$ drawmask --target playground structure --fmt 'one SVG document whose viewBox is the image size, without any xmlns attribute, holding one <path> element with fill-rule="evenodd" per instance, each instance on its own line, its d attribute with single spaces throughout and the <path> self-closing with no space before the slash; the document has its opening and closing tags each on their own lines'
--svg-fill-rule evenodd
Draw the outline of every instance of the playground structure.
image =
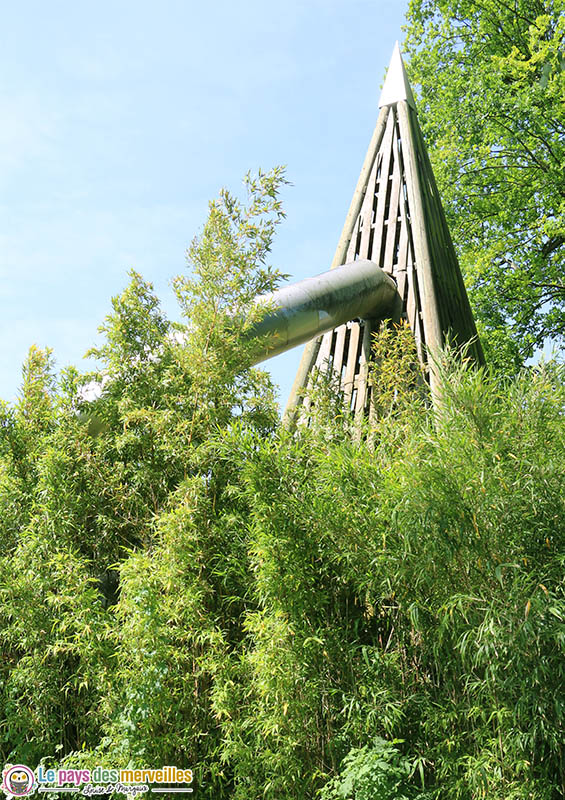
<svg viewBox="0 0 565 800">
<path fill-rule="evenodd" d="M 400 314 L 400 299 L 395 281 L 374 263 L 367 260 L 359 260 L 288 286 L 275 292 L 258 297 L 256 303 L 268 305 L 268 313 L 252 328 L 250 336 L 254 339 L 257 347 L 253 363 L 257 363 L 286 351 L 355 318 L 388 319 Z"/>
<path fill-rule="evenodd" d="M 367 379 L 367 364 L 371 357 L 371 336 L 385 319 L 406 320 L 414 335 L 420 362 L 434 397 L 438 392 L 438 378 L 434 356 L 449 340 L 456 346 L 466 345 L 467 355 L 480 365 L 485 360 L 419 123 L 415 103 L 397 43 L 394 50 L 379 103 L 380 112 L 330 270 L 317 277 L 284 288 L 269 296 L 269 312 L 253 332 L 258 342 L 255 363 L 308 340 L 285 411 L 286 421 L 307 420 L 311 401 L 309 393 L 315 371 L 331 374 L 337 389 L 342 392 L 345 405 L 358 418 L 370 411 L 372 387 Z"/>
</svg>

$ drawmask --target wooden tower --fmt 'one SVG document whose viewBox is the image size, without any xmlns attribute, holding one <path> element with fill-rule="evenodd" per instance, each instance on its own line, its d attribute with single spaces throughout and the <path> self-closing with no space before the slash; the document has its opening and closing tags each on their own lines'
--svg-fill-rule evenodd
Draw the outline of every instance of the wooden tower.
<svg viewBox="0 0 565 800">
<path fill-rule="evenodd" d="M 438 391 L 434 356 L 448 339 L 458 346 L 469 342 L 467 354 L 480 364 L 484 360 L 469 302 L 417 117 L 416 107 L 397 43 L 394 50 L 379 103 L 380 112 L 332 264 L 332 268 L 360 259 L 372 260 L 396 280 L 399 296 L 399 316 L 408 322 L 416 340 L 418 355 L 434 394 Z M 380 320 L 358 319 L 340 326 L 306 345 L 285 413 L 288 422 L 307 416 L 310 403 L 308 389 L 313 370 L 331 373 L 337 387 L 343 394 L 345 405 L 357 416 L 368 413 L 371 401 L 371 389 L 367 381 L 367 365 L 371 351 L 371 334 L 380 324 Z"/>
</svg>

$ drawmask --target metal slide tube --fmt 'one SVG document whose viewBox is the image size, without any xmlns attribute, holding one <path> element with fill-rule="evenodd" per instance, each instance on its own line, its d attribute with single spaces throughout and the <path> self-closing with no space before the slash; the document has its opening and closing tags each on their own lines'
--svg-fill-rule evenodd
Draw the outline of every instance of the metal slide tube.
<svg viewBox="0 0 565 800">
<path fill-rule="evenodd" d="M 257 298 L 257 304 L 266 303 L 270 307 L 264 318 L 252 328 L 248 336 L 257 340 L 257 348 L 253 357 L 254 364 L 286 351 L 355 318 L 374 318 L 385 319 L 393 316 L 398 299 L 396 282 L 372 261 L 358 260 L 283 288 L 275 292 Z"/>
</svg>

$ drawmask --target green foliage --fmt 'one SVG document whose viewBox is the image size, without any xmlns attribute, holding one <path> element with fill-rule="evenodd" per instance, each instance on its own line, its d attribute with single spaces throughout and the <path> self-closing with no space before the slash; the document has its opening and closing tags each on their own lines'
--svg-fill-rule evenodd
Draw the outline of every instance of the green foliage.
<svg viewBox="0 0 565 800">
<path fill-rule="evenodd" d="M 195 791 L 204 799 L 390 798 L 476 800 L 554 800 L 564 792 L 564 593 L 565 373 L 553 363 L 505 380 L 496 371 L 469 371 L 445 354 L 441 409 L 435 412 L 415 362 L 413 341 L 406 327 L 383 329 L 375 339 L 374 408 L 361 426 L 346 419 L 329 386 L 318 385 L 315 424 L 291 433 L 279 428 L 267 378 L 245 367 L 252 353 L 247 328 L 261 312 L 252 302 L 256 292 L 273 288 L 279 276 L 264 265 L 281 210 L 276 192 L 283 179 L 278 170 L 250 182 L 246 207 L 224 192 L 190 253 L 194 272 L 176 283 L 185 323 L 168 323 L 149 284 L 136 274 L 104 323 L 99 369 L 84 376 L 71 368 L 56 378 L 48 353 L 32 349 L 19 402 L 1 408 L 0 425 L 0 755 L 35 766 L 41 758 L 74 766 L 153 767 L 168 764 L 195 769 Z"/>
<path fill-rule="evenodd" d="M 372 438 L 378 430 L 380 438 L 401 435 L 403 429 L 402 420 L 406 417 L 410 418 L 425 407 L 430 401 L 428 388 L 418 359 L 416 343 L 410 328 L 406 322 L 381 327 L 378 333 L 373 335 L 373 360 L 369 366 L 369 383 L 372 389 L 372 412 L 370 418 Z"/>
<path fill-rule="evenodd" d="M 491 351 L 496 352 L 504 333 L 509 334 L 515 351 L 524 359 L 549 336 L 562 345 L 565 328 L 565 287 L 562 279 L 565 265 L 565 51 L 565 6 L 563 0 L 518 0 L 513 4 L 503 0 L 411 0 L 407 27 L 411 77 L 420 87 L 418 108 L 430 155 L 476 313 L 482 324 L 482 340 L 488 342 L 492 331 Z"/>
<path fill-rule="evenodd" d="M 248 626 L 254 638 L 249 681 L 256 687 L 254 712 L 244 725 L 258 771 L 263 760 L 263 786 L 269 778 L 274 798 L 291 776 L 307 797 L 318 776 L 334 771 L 352 746 L 369 747 L 374 736 L 404 739 L 410 760 L 421 768 L 429 797 L 552 797 L 563 782 L 562 740 L 564 713 L 558 698 L 563 688 L 563 534 L 565 518 L 561 489 L 564 477 L 563 371 L 547 368 L 502 386 L 499 377 L 449 366 L 441 416 L 416 405 L 404 415 L 402 438 L 378 437 L 371 449 L 309 430 L 291 440 L 264 444 L 247 474 L 253 506 L 254 573 L 259 611 L 251 613 Z"/>
<path fill-rule="evenodd" d="M 342 773 L 327 784 L 320 794 L 321 800 L 408 800 L 416 795 L 408 788 L 408 794 L 405 793 L 406 784 L 413 771 L 410 763 L 395 746 L 396 742 L 389 742 L 378 737 L 373 745 L 351 750 L 343 762 Z"/>
<path fill-rule="evenodd" d="M 281 169 L 247 178 L 248 200 L 246 207 L 224 191 L 219 202 L 211 204 L 209 221 L 190 251 L 195 278 L 177 278 L 176 287 L 186 324 L 173 326 L 163 314 L 151 286 L 135 273 L 101 328 L 106 341 L 89 353 L 99 359 L 100 368 L 83 376 L 71 368 L 55 379 L 49 352 L 32 348 L 25 366 L 21 397 L 14 408 L 2 405 L 0 432 L 0 501 L 2 505 L 0 666 L 0 749 L 5 760 L 16 755 L 29 763 L 70 753 L 86 762 L 143 763 L 153 756 L 167 762 L 200 763 L 198 744 L 210 731 L 209 667 L 214 641 L 220 649 L 227 601 L 221 600 L 219 565 L 225 562 L 217 527 L 209 524 L 220 507 L 229 470 L 213 474 L 210 461 L 211 435 L 235 422 L 265 435 L 276 425 L 275 404 L 265 375 L 255 370 L 241 370 L 249 349 L 227 308 L 258 318 L 251 301 L 255 291 L 273 290 L 280 276 L 265 263 L 277 223 L 284 217 L 276 194 L 284 179 Z M 223 595 L 244 595 L 237 538 L 232 537 L 233 524 L 224 531 L 226 550 L 233 548 L 233 586 L 226 577 Z M 203 689 L 195 689 L 200 669 Z M 172 726 L 173 707 L 180 722 Z M 196 676 L 188 689 L 186 675 Z"/>
<path fill-rule="evenodd" d="M 174 283 L 178 300 L 186 318 L 189 333 L 183 347 L 184 366 L 193 384 L 194 406 L 191 410 L 191 435 L 198 436 L 201 423 L 207 431 L 211 413 L 216 424 L 225 425 L 236 406 L 243 414 L 254 413 L 258 405 L 255 401 L 265 388 L 264 378 L 255 371 L 241 370 L 242 365 L 249 364 L 252 346 L 245 336 L 264 312 L 253 303 L 255 297 L 273 290 L 284 275 L 265 264 L 275 230 L 284 217 L 278 191 L 285 182 L 282 168 L 276 168 L 270 173 L 259 172 L 257 179 L 247 174 L 245 181 L 250 203 L 245 207 L 226 190 L 222 190 L 219 200 L 210 203 L 210 213 L 201 236 L 194 240 L 188 252 L 188 260 L 193 269 L 191 277 L 179 276 Z"/>
</svg>

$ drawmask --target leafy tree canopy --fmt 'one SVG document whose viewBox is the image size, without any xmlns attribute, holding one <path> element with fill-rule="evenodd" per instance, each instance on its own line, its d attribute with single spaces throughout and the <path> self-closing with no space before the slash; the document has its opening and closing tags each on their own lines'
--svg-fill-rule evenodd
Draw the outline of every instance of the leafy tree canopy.
<svg viewBox="0 0 565 800">
<path fill-rule="evenodd" d="M 528 356 L 549 337 L 563 344 L 565 333 L 565 9 L 564 0 L 411 0 L 407 27 L 411 77 L 420 88 L 419 113 L 452 231 L 471 293 L 471 297 L 491 358 L 521 359 Z"/>
</svg>

